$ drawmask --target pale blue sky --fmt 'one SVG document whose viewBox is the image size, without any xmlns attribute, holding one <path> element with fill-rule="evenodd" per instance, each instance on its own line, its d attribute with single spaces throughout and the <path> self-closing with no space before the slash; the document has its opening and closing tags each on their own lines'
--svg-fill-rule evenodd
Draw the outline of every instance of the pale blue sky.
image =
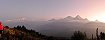
<svg viewBox="0 0 105 40">
<path fill-rule="evenodd" d="M 95 1 L 91 0 L 0 0 L 0 20 L 14 19 L 19 17 L 23 17 L 32 19 L 36 20 L 41 19 L 45 19 L 56 18 L 60 18 L 68 16 L 68 15 L 72 16 L 81 15 L 84 19 L 85 17 L 91 19 L 96 12 L 100 10 L 105 10 L 104 8 L 105 6 L 105 1 L 103 0 L 99 1 L 101 0 L 93 0 Z M 98 18 L 93 18 L 96 19 Z"/>
</svg>

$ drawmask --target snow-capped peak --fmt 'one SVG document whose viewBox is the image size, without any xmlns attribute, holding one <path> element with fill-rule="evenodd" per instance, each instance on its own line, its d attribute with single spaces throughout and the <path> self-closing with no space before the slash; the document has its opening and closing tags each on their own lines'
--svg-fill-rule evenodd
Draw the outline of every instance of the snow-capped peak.
<svg viewBox="0 0 105 40">
<path fill-rule="evenodd" d="M 73 19 L 79 20 L 84 19 L 78 15 Z"/>
<path fill-rule="evenodd" d="M 73 19 L 73 17 L 69 16 L 68 16 L 63 19 Z"/>
</svg>

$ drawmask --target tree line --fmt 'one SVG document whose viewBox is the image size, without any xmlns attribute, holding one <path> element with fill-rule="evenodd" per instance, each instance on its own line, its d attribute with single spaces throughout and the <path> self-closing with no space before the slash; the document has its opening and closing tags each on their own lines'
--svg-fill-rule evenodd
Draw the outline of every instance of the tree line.
<svg viewBox="0 0 105 40">
<path fill-rule="evenodd" d="M 63 38 L 50 36 L 44 35 L 40 33 L 35 31 L 35 30 L 30 29 L 30 30 L 25 27 L 23 24 L 23 26 L 19 26 L 18 24 L 18 26 L 11 28 L 8 27 L 10 26 L 5 26 L 2 34 L 0 38 L 0 39 L 5 40 L 105 40 L 105 33 L 104 32 L 100 32 L 100 34 L 98 34 L 99 32 L 98 31 L 98 27 L 96 30 L 96 38 L 95 36 L 94 38 L 92 33 L 91 38 L 88 38 L 86 32 L 77 31 L 76 30 L 70 38 Z"/>
<path fill-rule="evenodd" d="M 35 31 L 36 30 L 28 29 L 23 25 L 23 26 L 18 25 L 18 26 L 11 28 L 8 26 L 4 26 L 4 29 L 2 34 L 0 38 L 0 40 L 2 39 L 3 40 L 69 40 L 65 38 L 61 38 L 50 36 L 44 35 L 40 33 Z"/>
<path fill-rule="evenodd" d="M 98 34 L 98 27 L 96 30 L 96 37 L 93 37 L 93 34 L 92 34 L 90 39 L 88 38 L 85 32 L 84 33 L 79 31 L 75 31 L 73 35 L 72 35 L 70 40 L 105 40 L 105 33 L 104 32 L 100 32 L 100 34 Z"/>
</svg>

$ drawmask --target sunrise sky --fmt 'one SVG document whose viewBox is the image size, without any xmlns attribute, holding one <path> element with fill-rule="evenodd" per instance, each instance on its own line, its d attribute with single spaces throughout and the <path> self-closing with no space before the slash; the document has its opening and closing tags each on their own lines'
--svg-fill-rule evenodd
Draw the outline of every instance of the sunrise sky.
<svg viewBox="0 0 105 40">
<path fill-rule="evenodd" d="M 5 20 L 12 19 L 21 18 L 26 19 L 24 18 L 28 19 L 37 20 L 42 20 L 43 19 L 44 20 L 54 18 L 62 18 L 68 16 L 73 16 L 73 17 L 77 15 L 79 15 L 84 18 L 87 18 L 92 21 L 96 20 L 96 19 L 102 22 L 105 22 L 105 0 L 0 0 L 0 20 L 4 21 Z"/>
</svg>

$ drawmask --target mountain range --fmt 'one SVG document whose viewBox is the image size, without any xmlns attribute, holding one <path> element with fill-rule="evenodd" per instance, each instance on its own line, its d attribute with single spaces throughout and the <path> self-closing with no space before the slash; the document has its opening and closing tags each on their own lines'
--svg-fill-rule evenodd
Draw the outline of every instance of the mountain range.
<svg viewBox="0 0 105 40">
<path fill-rule="evenodd" d="M 67 17 L 59 19 L 51 19 L 47 21 L 23 21 L 23 20 L 20 22 L 21 21 L 17 22 L 19 21 L 15 22 L 10 21 L 12 22 L 7 22 L 3 24 L 9 26 L 13 27 L 19 25 L 24 25 L 27 27 L 25 28 L 32 29 L 33 29 L 45 35 L 59 37 L 71 37 L 71 36 L 74 32 L 80 30 L 78 31 L 87 32 L 88 36 L 87 34 L 88 37 L 92 35 L 90 34 L 94 34 L 95 37 L 95 35 L 96 31 L 95 33 L 96 28 L 99 28 L 99 32 L 102 32 L 100 31 L 105 32 L 104 29 L 105 31 L 105 23 L 94 21 L 90 21 L 86 18 L 84 19 L 78 15 L 75 17 L 67 16 Z"/>
</svg>

